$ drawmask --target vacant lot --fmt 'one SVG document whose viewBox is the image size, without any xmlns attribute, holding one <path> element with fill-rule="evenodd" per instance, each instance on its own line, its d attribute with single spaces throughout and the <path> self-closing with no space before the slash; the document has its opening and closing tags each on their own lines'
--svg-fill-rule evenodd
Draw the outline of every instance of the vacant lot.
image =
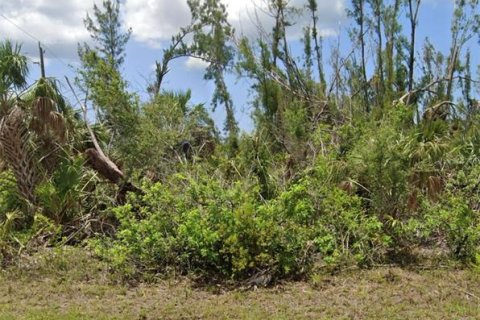
<svg viewBox="0 0 480 320">
<path fill-rule="evenodd" d="M 480 319 L 480 274 L 472 271 L 449 269 L 425 270 L 411 270 L 396 268 L 379 268 L 372 270 L 354 270 L 336 275 L 316 275 L 306 282 L 281 283 L 272 287 L 253 290 L 225 288 L 221 286 L 199 287 L 184 279 L 159 280 L 155 283 L 132 285 L 115 284 L 115 280 L 109 272 L 107 266 L 93 259 L 79 249 L 72 249 L 65 252 L 52 251 L 24 259 L 16 266 L 2 272 L 0 279 L 0 319 Z"/>
</svg>

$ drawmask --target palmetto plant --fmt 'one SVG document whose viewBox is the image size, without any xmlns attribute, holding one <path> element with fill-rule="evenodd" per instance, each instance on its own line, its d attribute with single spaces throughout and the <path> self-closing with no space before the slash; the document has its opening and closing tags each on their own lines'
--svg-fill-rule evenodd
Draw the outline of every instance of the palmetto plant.
<svg viewBox="0 0 480 320">
<path fill-rule="evenodd" d="M 20 52 L 21 47 L 17 45 L 13 46 L 8 40 L 0 44 L 0 95 L 1 99 L 0 126 L 0 153 L 4 163 L 14 173 L 20 195 L 28 204 L 25 216 L 26 225 L 33 223 L 34 208 L 37 202 L 35 190 L 45 173 L 53 171 L 59 159 L 66 136 L 66 123 L 62 113 L 66 110 L 65 103 L 59 94 L 54 81 L 43 77 L 23 93 L 17 91 L 26 87 L 26 76 L 28 72 L 27 60 Z"/>
<path fill-rule="evenodd" d="M 449 168 L 445 155 L 452 151 L 453 145 L 448 130 L 448 126 L 443 120 L 436 120 L 438 121 L 422 123 L 407 142 L 404 151 L 407 153 L 410 160 L 410 182 L 412 186 L 417 188 L 422 191 L 425 191 L 430 200 L 437 200 L 443 190 L 445 181 Z"/>
<path fill-rule="evenodd" d="M 35 203 L 34 189 L 37 178 L 32 157 L 32 151 L 29 142 L 29 133 L 26 125 L 24 121 L 25 113 L 19 106 L 14 106 L 7 115 L 2 118 L 0 124 L 0 144 L 2 148 L 3 156 L 7 164 L 13 171 L 17 180 L 19 190 L 24 199 L 31 203 Z"/>
<path fill-rule="evenodd" d="M 82 157 L 78 157 L 73 159 L 67 158 L 61 159 L 52 175 L 43 180 L 38 186 L 36 190 L 36 194 L 39 205 L 42 207 L 42 214 L 59 224 L 65 224 L 72 220 L 74 216 L 80 209 L 81 204 L 79 200 L 83 195 L 83 190 L 89 183 L 89 177 L 83 168 L 84 161 Z"/>
<path fill-rule="evenodd" d="M 28 131 L 24 121 L 25 117 L 25 111 L 19 106 L 18 101 L 15 95 L 16 90 L 26 87 L 26 78 L 28 71 L 27 60 L 25 56 L 21 55 L 21 46 L 17 45 L 13 45 L 10 41 L 0 42 L 0 153 L 4 163 L 12 169 L 17 180 L 19 192 L 25 200 L 30 203 L 35 203 L 34 191 L 35 179 L 35 172 L 33 168 L 32 158 L 29 156 Z M 26 220 L 30 223 L 34 222 L 32 210 L 27 210 Z"/>
<path fill-rule="evenodd" d="M 26 77 L 28 74 L 27 58 L 21 54 L 21 46 L 16 44 L 14 46 L 9 40 L 0 43 L 0 93 L 2 102 L 6 102 L 8 98 L 8 94 L 12 92 L 12 90 L 24 88 L 26 85 Z"/>
</svg>

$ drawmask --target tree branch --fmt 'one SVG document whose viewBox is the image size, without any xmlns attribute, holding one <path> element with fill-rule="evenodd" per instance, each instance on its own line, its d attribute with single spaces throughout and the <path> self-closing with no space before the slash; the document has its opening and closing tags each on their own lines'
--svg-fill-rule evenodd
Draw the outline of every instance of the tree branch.
<svg viewBox="0 0 480 320">
<path fill-rule="evenodd" d="M 75 97 L 81 108 L 82 108 L 84 121 L 91 138 L 94 148 L 86 150 L 86 154 L 87 154 L 91 163 L 95 170 L 99 172 L 103 176 L 115 184 L 119 184 L 123 181 L 125 177 L 123 173 L 113 161 L 105 155 L 92 129 L 88 123 L 87 113 L 87 109 L 85 105 L 81 102 L 76 93 L 68 78 L 65 76 L 67 83 Z"/>
</svg>

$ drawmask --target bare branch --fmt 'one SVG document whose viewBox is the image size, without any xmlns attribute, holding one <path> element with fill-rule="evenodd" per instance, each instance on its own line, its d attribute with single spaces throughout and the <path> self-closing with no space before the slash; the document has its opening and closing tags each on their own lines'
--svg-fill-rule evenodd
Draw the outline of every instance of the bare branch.
<svg viewBox="0 0 480 320">
<path fill-rule="evenodd" d="M 98 166 L 93 167 L 101 173 L 104 177 L 117 184 L 119 184 L 125 177 L 123 173 L 114 162 L 107 157 L 100 146 L 96 137 L 93 131 L 88 122 L 87 109 L 85 105 L 81 102 L 76 93 L 68 78 L 69 77 L 65 77 L 67 83 L 75 97 L 77 101 L 82 108 L 84 121 L 91 138 L 95 150 L 89 149 L 87 153 L 89 157 L 97 159 L 99 162 Z"/>
</svg>

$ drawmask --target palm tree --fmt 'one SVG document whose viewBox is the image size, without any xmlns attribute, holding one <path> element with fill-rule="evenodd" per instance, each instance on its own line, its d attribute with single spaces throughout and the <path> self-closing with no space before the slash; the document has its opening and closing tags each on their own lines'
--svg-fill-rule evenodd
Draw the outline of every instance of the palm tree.
<svg viewBox="0 0 480 320">
<path fill-rule="evenodd" d="M 14 173 L 17 183 L 19 193 L 28 205 L 25 215 L 25 222 L 28 226 L 33 222 L 34 208 L 36 204 L 35 188 L 41 180 L 43 173 L 52 171 L 56 163 L 66 135 L 66 126 L 63 114 L 67 108 L 57 89 L 55 82 L 47 78 L 41 78 L 26 90 L 28 70 L 27 58 L 21 54 L 21 46 L 17 44 L 13 45 L 9 40 L 0 43 L 0 157 L 5 165 Z"/>
<path fill-rule="evenodd" d="M 0 93 L 4 94 L 12 89 L 18 89 L 26 86 L 26 77 L 28 74 L 27 58 L 21 54 L 21 45 L 16 44 L 14 45 L 8 40 L 0 42 Z"/>
<path fill-rule="evenodd" d="M 36 177 L 33 168 L 32 158 L 29 156 L 28 131 L 24 121 L 25 117 L 25 112 L 19 105 L 20 100 L 15 96 L 17 91 L 26 87 L 26 77 L 28 74 L 27 58 L 21 54 L 21 46 L 17 44 L 14 45 L 9 41 L 0 42 L 0 151 L 1 157 L 8 168 L 12 170 L 16 178 L 19 192 L 24 199 L 30 204 L 35 203 L 34 188 Z M 33 210 L 27 210 L 25 218 L 26 223 L 30 225 L 33 221 Z"/>
</svg>

